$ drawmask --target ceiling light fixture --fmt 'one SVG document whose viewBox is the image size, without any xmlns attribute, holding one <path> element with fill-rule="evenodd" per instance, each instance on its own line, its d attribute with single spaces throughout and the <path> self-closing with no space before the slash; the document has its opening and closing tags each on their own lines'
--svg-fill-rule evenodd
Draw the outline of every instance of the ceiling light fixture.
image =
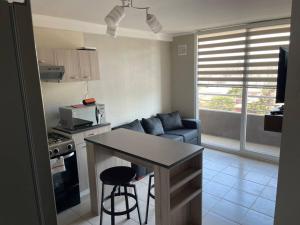
<svg viewBox="0 0 300 225">
<path fill-rule="evenodd" d="M 125 15 L 125 8 L 132 8 L 140 10 L 145 10 L 146 12 L 146 22 L 150 28 L 154 33 L 158 33 L 162 30 L 162 26 L 158 20 L 157 19 L 155 15 L 149 13 L 150 7 L 137 7 L 133 4 L 133 0 L 121 0 L 122 2 L 122 6 L 115 6 L 105 18 L 105 21 L 107 25 L 107 34 L 113 37 L 116 37 L 119 24 L 124 19 Z"/>
</svg>

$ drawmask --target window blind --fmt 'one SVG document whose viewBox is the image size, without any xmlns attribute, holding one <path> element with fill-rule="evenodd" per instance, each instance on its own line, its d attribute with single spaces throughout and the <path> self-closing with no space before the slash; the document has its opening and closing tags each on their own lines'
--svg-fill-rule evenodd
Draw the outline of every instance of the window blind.
<svg viewBox="0 0 300 225">
<path fill-rule="evenodd" d="M 249 42 L 247 50 L 247 58 L 246 64 L 247 68 L 246 73 L 247 87 L 258 88 L 275 88 L 277 79 L 278 68 L 279 54 L 279 48 L 281 47 L 288 48 L 290 35 L 290 27 L 289 23 L 284 25 L 270 26 L 254 28 L 250 28 L 248 31 L 248 38 Z"/>
<path fill-rule="evenodd" d="M 285 23 L 277 25 L 264 25 L 264 26 L 252 24 L 247 26 L 232 28 L 226 31 L 222 31 L 216 30 L 198 34 L 198 86 L 211 87 L 241 87 L 245 86 L 249 88 L 275 88 L 276 84 L 279 56 L 279 48 L 282 47 L 288 48 L 290 35 L 290 23 Z"/>
</svg>

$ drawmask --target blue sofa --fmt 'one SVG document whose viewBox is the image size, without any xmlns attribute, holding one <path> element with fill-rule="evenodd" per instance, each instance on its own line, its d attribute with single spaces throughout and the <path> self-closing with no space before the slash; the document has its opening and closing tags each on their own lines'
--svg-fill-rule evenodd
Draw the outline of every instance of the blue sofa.
<svg viewBox="0 0 300 225">
<path fill-rule="evenodd" d="M 133 122 L 116 127 L 113 129 L 123 128 L 158 136 L 161 137 L 170 139 L 176 141 L 182 142 L 199 145 L 201 144 L 201 125 L 200 120 L 192 119 L 182 119 L 179 112 L 171 112 L 173 113 L 161 114 L 157 114 L 157 116 L 146 119 L 138 120 L 134 120 Z M 140 179 L 150 172 L 146 168 L 133 164 L 132 163 L 132 167 L 135 168 L 137 175 L 137 179 Z"/>
</svg>

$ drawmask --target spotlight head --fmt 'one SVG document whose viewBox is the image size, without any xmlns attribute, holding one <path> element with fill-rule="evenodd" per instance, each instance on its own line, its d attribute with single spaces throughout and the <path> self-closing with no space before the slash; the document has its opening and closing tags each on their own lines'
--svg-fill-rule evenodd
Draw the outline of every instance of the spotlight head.
<svg viewBox="0 0 300 225">
<path fill-rule="evenodd" d="M 151 14 L 147 14 L 146 19 L 146 21 L 149 26 L 154 33 L 157 33 L 161 31 L 162 30 L 162 26 L 158 20 L 157 19 L 155 15 Z"/>
<path fill-rule="evenodd" d="M 115 26 L 107 26 L 107 28 L 106 33 L 112 37 L 116 38 L 117 34 L 117 27 Z"/>
<path fill-rule="evenodd" d="M 118 26 L 121 21 L 125 16 L 125 12 L 124 7 L 120 6 L 115 6 L 109 13 L 105 18 L 105 21 L 108 26 Z"/>
</svg>

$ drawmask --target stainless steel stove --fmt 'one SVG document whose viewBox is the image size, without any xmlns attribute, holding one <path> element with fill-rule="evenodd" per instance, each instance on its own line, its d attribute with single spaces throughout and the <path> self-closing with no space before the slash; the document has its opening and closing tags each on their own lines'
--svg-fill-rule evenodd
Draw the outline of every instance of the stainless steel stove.
<svg viewBox="0 0 300 225">
<path fill-rule="evenodd" d="M 59 134 L 51 132 L 52 133 L 48 133 L 48 146 L 50 158 L 53 158 L 64 154 L 72 151 L 73 149 L 74 151 L 74 141 L 71 139 Z"/>
</svg>

